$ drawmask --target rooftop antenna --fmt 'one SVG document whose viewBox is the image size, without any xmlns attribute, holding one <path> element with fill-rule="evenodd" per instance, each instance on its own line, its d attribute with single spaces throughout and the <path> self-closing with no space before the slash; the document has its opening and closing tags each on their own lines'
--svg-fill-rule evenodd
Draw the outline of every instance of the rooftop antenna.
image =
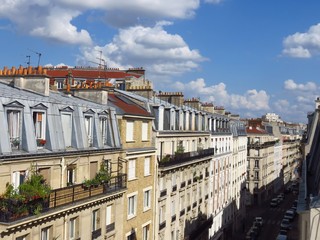
<svg viewBox="0 0 320 240">
<path fill-rule="evenodd" d="M 100 51 L 100 57 L 97 57 L 97 58 L 99 61 L 99 66 L 101 69 L 103 65 L 104 69 L 108 68 L 107 67 L 105 59 L 102 58 L 102 52 L 100 49 L 99 53 Z M 103 62 L 103 64 L 100 63 Z"/>
<path fill-rule="evenodd" d="M 38 67 L 39 67 L 41 56 L 42 54 L 39 52 L 34 51 L 30 49 L 27 49 L 30 51 L 38 55 Z"/>
<path fill-rule="evenodd" d="M 25 57 L 29 60 L 26 62 L 28 67 L 30 66 L 30 60 L 31 56 L 29 55 L 28 55 Z"/>
</svg>

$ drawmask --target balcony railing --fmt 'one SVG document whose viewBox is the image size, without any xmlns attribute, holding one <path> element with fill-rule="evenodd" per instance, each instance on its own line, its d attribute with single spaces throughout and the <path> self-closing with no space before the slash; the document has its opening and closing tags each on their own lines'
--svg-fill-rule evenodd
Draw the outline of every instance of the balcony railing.
<svg viewBox="0 0 320 240">
<path fill-rule="evenodd" d="M 106 231 L 107 233 L 113 231 L 115 228 L 115 223 L 111 223 L 111 224 L 106 225 Z"/>
<path fill-rule="evenodd" d="M 177 189 L 177 185 L 174 185 L 172 188 L 172 192 L 175 192 Z"/>
<path fill-rule="evenodd" d="M 160 223 L 159 227 L 159 231 L 166 227 L 166 221 L 165 221 L 161 223 Z"/>
<path fill-rule="evenodd" d="M 167 190 L 165 189 L 163 190 L 161 190 L 160 193 L 160 197 L 163 197 L 167 195 Z"/>
<path fill-rule="evenodd" d="M 185 213 L 185 209 L 182 209 L 180 212 L 180 217 L 184 215 Z"/>
<path fill-rule="evenodd" d="M 103 196 L 107 196 L 112 194 L 115 192 L 126 188 L 126 174 L 120 174 L 120 175 L 111 177 L 111 179 L 107 183 L 96 186 L 86 187 L 81 184 L 77 184 L 70 186 L 58 189 L 52 190 L 49 196 L 49 198 L 45 199 L 40 198 L 31 201 L 27 203 L 19 201 L 18 202 L 10 199 L 2 199 L 0 200 L 9 206 L 6 211 L 0 210 L 0 222 L 11 222 L 19 220 L 36 214 L 36 212 L 32 206 L 41 204 L 41 213 L 54 209 L 54 208 L 76 203 L 83 200 L 89 199 L 93 197 Z M 21 213 L 20 210 L 24 205 L 26 210 Z"/>
<path fill-rule="evenodd" d="M 178 164 L 189 162 L 200 158 L 212 156 L 214 155 L 214 148 L 208 148 L 210 149 L 205 149 L 197 151 L 192 152 L 188 152 L 174 155 L 169 155 L 169 154 L 162 157 L 162 159 L 159 159 L 159 167 L 165 167 L 172 166 Z"/>
<path fill-rule="evenodd" d="M 101 235 L 101 228 L 93 231 L 92 232 L 92 240 L 94 240 L 100 237 Z"/>
</svg>

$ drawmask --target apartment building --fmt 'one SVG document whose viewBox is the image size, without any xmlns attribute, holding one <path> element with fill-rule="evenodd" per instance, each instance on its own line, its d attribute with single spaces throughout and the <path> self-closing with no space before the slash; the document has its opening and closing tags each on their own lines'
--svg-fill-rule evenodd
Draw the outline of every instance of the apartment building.
<svg viewBox="0 0 320 240">
<path fill-rule="evenodd" d="M 276 141 L 273 135 L 269 134 L 263 127 L 261 119 L 252 119 L 248 121 L 248 125 L 246 130 L 248 138 L 248 150 L 247 157 L 248 155 L 247 176 L 247 205 L 260 204 L 265 201 L 271 197 L 274 191 L 274 187 L 273 185 L 275 180 L 274 171 L 274 152 Z"/>
<path fill-rule="evenodd" d="M 319 215 L 320 209 L 320 199 L 319 195 L 320 191 L 320 169 L 319 158 L 320 154 L 319 150 L 320 128 L 319 120 L 320 112 L 320 98 L 318 97 L 315 101 L 315 110 L 307 115 L 308 119 L 307 130 L 302 143 L 303 162 L 299 170 L 301 173 L 301 177 L 299 187 L 299 191 L 297 208 L 297 212 L 299 215 L 299 239 L 310 240 L 318 239 L 320 235 L 319 225 L 320 221 Z"/>
<path fill-rule="evenodd" d="M 115 109 L 108 106 L 106 92 L 96 89 L 89 93 L 80 91 L 75 94 L 71 92 L 66 93 L 49 90 L 49 79 L 44 70 L 40 67 L 36 69 L 3 69 L 0 76 L 0 122 L 1 128 L 0 147 L 1 157 L 0 192 L 2 192 L 0 218 L 0 235 L 2 239 L 26 240 L 47 239 L 122 239 L 124 230 L 122 214 L 117 214 L 124 212 L 126 185 L 126 176 L 121 159 L 126 157 L 121 145 L 119 130 Z"/>
<path fill-rule="evenodd" d="M 123 228 L 125 240 L 135 240 L 133 239 L 149 240 L 154 239 L 154 221 L 155 205 L 154 201 L 155 189 L 155 156 L 156 150 L 152 138 L 152 123 L 154 118 L 148 111 L 132 101 L 124 95 L 118 92 L 108 92 L 108 98 L 109 104 L 116 109 L 117 117 L 123 149 L 126 153 L 125 160 L 125 164 L 128 175 L 127 190 L 124 198 L 123 213 L 119 212 L 118 215 L 123 214 Z"/>
</svg>

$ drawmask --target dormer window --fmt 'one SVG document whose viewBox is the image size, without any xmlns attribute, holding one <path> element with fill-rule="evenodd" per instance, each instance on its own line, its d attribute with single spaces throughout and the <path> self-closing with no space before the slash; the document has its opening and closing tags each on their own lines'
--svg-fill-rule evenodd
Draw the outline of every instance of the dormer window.
<svg viewBox="0 0 320 240">
<path fill-rule="evenodd" d="M 103 116 L 99 118 L 99 121 L 100 129 L 102 137 L 103 145 L 106 145 L 107 143 L 107 117 Z"/>
<path fill-rule="evenodd" d="M 8 130 L 9 139 L 11 146 L 12 149 L 20 149 L 20 148 L 22 144 L 22 114 L 24 105 L 23 105 L 17 101 L 15 101 L 5 105 L 7 118 Z"/>
<path fill-rule="evenodd" d="M 88 141 L 88 145 L 91 147 L 93 143 L 93 126 L 92 122 L 93 117 L 91 116 L 85 116 L 85 123 L 87 135 Z"/>
<path fill-rule="evenodd" d="M 35 105 L 37 106 L 32 107 L 32 115 L 34 127 L 36 141 L 38 148 L 39 148 L 43 147 L 46 143 L 46 111 L 47 107 L 42 104 Z"/>
<path fill-rule="evenodd" d="M 61 111 L 61 117 L 63 134 L 65 143 L 65 147 L 67 148 L 72 146 L 72 134 L 73 126 L 72 121 L 73 109 L 69 107 L 65 108 Z"/>
<path fill-rule="evenodd" d="M 7 115 L 8 127 L 9 135 L 11 146 L 14 149 L 19 149 L 20 147 L 22 138 L 21 137 L 21 111 L 17 110 L 9 110 L 7 111 Z"/>
<path fill-rule="evenodd" d="M 94 111 L 90 109 L 84 113 L 84 117 L 86 130 L 87 136 L 88 146 L 91 147 L 93 146 L 93 121 Z"/>
</svg>

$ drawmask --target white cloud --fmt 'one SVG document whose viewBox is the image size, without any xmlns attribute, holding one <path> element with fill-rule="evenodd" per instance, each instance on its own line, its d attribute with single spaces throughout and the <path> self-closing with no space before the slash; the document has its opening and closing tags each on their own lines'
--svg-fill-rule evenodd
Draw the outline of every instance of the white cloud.
<svg viewBox="0 0 320 240">
<path fill-rule="evenodd" d="M 263 90 L 258 91 L 254 89 L 248 91 L 242 95 L 234 94 L 228 94 L 226 86 L 223 82 L 216 85 L 206 86 L 205 80 L 202 78 L 200 78 L 195 80 L 188 83 L 184 83 L 178 82 L 173 84 L 173 88 L 183 92 L 187 95 L 191 97 L 200 97 L 200 100 L 204 102 L 213 102 L 214 105 L 219 106 L 224 106 L 228 110 L 240 110 L 261 111 L 265 111 L 269 110 L 269 100 L 270 96 Z"/>
<path fill-rule="evenodd" d="M 190 49 L 181 36 L 174 34 L 170 34 L 163 29 L 163 27 L 172 23 L 166 22 L 159 22 L 153 27 L 136 26 L 120 30 L 118 35 L 113 38 L 112 42 L 104 46 L 100 47 L 99 46 L 82 48 L 82 52 L 83 56 L 78 58 L 78 62 L 95 61 L 99 55 L 98 51 L 102 51 L 103 55 L 102 56 L 110 67 L 122 67 L 126 68 L 134 66 L 137 67 L 144 67 L 148 72 L 152 72 L 154 76 L 173 75 L 179 75 L 186 72 L 191 71 L 198 68 L 198 63 L 205 60 L 198 51 Z"/>
<path fill-rule="evenodd" d="M 21 0 L 13 1 L 7 0 L 1 4 L 0 11 L 0 18 L 5 18 L 10 20 L 14 25 L 17 31 L 39 37 L 56 41 L 69 43 L 72 44 L 91 44 L 91 38 L 88 32 L 83 29 L 79 29 L 70 22 L 81 14 L 81 12 L 75 9 L 69 9 L 50 1 L 30 0 L 31 1 Z"/>
<path fill-rule="evenodd" d="M 289 56 L 293 57 L 302 58 L 309 58 L 320 53 L 320 24 L 318 24 L 310 27 L 308 31 L 304 33 L 300 33 L 298 32 L 285 38 L 283 42 L 284 48 L 282 53 Z"/>
<path fill-rule="evenodd" d="M 317 86 L 316 84 L 312 82 L 308 82 L 305 84 L 297 84 L 294 80 L 290 79 L 289 79 L 284 82 L 284 88 L 288 90 L 293 90 L 308 91 L 312 91 L 317 90 Z"/>
<path fill-rule="evenodd" d="M 55 1 L 43 0 L 5 0 L 1 3 L 0 10 L 0 18 L 10 20 L 19 32 L 56 41 L 72 44 L 82 44 L 86 45 L 91 44 L 92 40 L 84 22 L 81 23 L 82 27 L 76 26 L 73 20 L 89 11 L 93 11 L 105 15 L 105 21 L 118 28 L 125 28 L 139 24 L 146 23 L 150 23 L 164 19 L 185 19 L 195 16 L 195 11 L 199 6 L 201 0 L 177 0 L 173 1 L 169 0 L 156 1 L 144 0 L 93 0 L 89 1 L 85 0 L 59 0 Z"/>
</svg>

